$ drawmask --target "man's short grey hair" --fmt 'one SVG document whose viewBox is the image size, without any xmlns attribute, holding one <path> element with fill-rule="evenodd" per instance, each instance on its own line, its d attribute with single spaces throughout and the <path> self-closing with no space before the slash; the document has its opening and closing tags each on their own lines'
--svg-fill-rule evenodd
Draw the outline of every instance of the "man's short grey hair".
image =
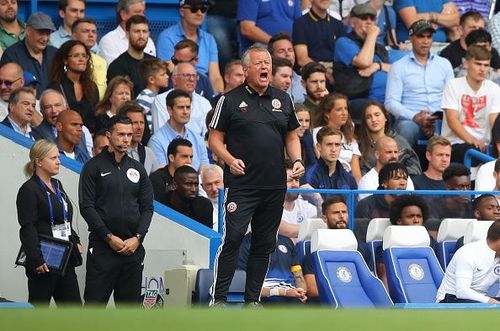
<svg viewBox="0 0 500 331">
<path fill-rule="evenodd" d="M 65 97 L 60 91 L 53 89 L 46 89 L 48 90 L 44 90 L 40 96 L 39 101 L 40 99 L 40 104 L 42 107 L 42 101 L 44 97 L 48 94 L 53 93 L 57 94 L 63 100 L 63 104 L 64 108 L 67 108 L 67 101 Z"/>
<path fill-rule="evenodd" d="M 269 57 L 271 60 L 271 55 L 267 49 L 268 48 L 263 47 L 259 45 L 253 45 L 247 49 L 243 54 L 241 58 L 243 65 L 248 67 L 250 60 L 249 58 L 250 54 L 250 53 L 257 52 L 266 52 Z"/>
<path fill-rule="evenodd" d="M 216 174 L 220 175 L 221 178 L 223 178 L 223 169 L 219 166 L 216 164 L 210 164 L 205 166 L 204 166 L 201 172 L 201 176 L 202 182 L 204 181 L 205 177 L 215 173 Z"/>
<path fill-rule="evenodd" d="M 195 65 L 194 67 L 191 63 L 185 62 L 180 62 L 182 63 L 178 63 L 174 68 L 172 72 L 172 75 L 174 75 L 178 74 L 179 68 L 178 70 L 179 66 L 184 65 L 188 65 L 192 67 L 196 70 Z"/>
<path fill-rule="evenodd" d="M 121 22 L 121 18 L 120 13 L 122 10 L 128 13 L 131 5 L 138 3 L 145 3 L 145 0 L 119 0 L 117 4 L 116 11 L 116 16 L 117 24 L 120 24 Z"/>
</svg>

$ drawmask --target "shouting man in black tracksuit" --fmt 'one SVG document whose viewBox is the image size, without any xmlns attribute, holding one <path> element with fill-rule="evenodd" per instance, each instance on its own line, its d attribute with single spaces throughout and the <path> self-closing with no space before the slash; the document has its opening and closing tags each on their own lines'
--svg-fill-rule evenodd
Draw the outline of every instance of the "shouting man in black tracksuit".
<svg viewBox="0 0 500 331">
<path fill-rule="evenodd" d="M 110 121 L 110 128 L 106 134 L 109 140 L 109 148 L 86 163 L 81 173 L 79 185 L 79 204 L 81 213 L 89 227 L 89 247 L 87 255 L 87 269 L 84 296 L 86 304 L 106 304 L 113 289 L 115 303 L 138 303 L 140 298 L 143 264 L 145 253 L 142 242 L 151 222 L 153 210 L 153 190 L 147 174 L 142 164 L 126 155 L 133 133 L 131 121 L 127 117 L 115 116 Z"/>
</svg>

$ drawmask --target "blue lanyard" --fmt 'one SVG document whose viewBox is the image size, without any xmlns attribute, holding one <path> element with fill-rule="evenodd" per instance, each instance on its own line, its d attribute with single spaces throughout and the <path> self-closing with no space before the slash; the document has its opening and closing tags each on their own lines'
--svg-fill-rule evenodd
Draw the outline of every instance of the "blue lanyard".
<svg viewBox="0 0 500 331">
<path fill-rule="evenodd" d="M 67 216 L 68 212 L 67 210 L 67 206 L 64 201 L 62 194 L 57 185 L 55 180 L 52 180 L 52 183 L 55 190 L 55 194 L 57 198 L 61 203 L 63 207 L 63 219 L 64 221 L 68 221 Z M 50 195 L 50 190 L 44 182 L 40 179 L 39 178 L 42 188 L 46 191 L 47 195 L 49 210 L 50 220 L 52 227 L 54 224 L 54 218 L 53 207 Z"/>
</svg>

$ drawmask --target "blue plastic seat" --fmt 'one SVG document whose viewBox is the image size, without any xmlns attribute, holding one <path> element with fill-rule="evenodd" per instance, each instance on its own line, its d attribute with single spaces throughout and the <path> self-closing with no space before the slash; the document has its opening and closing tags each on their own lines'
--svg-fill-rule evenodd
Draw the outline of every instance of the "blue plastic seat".
<svg viewBox="0 0 500 331">
<path fill-rule="evenodd" d="M 375 218 L 370 221 L 368 225 L 366 237 L 366 241 L 370 254 L 370 269 L 374 271 L 374 272 L 377 277 L 376 258 L 376 252 L 378 247 L 382 246 L 382 241 L 384 232 L 387 227 L 391 225 L 389 218 Z"/>
<path fill-rule="evenodd" d="M 440 263 L 443 269 L 445 270 L 456 250 L 456 246 L 457 240 L 465 235 L 466 229 L 468 224 L 473 221 L 477 221 L 475 219 L 447 218 L 443 219 L 439 227 L 437 239 L 437 256 Z"/>
<path fill-rule="evenodd" d="M 296 246 L 298 261 L 299 264 L 302 264 L 303 259 L 306 254 L 306 252 L 310 252 L 310 242 L 312 234 L 318 229 L 326 229 L 326 225 L 324 221 L 320 218 L 310 218 L 306 219 L 300 224 Z"/>
</svg>

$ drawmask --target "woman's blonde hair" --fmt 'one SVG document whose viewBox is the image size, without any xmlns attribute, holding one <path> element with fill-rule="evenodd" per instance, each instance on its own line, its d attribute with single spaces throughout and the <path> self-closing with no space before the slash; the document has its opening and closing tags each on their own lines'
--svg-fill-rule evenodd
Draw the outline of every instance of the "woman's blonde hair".
<svg viewBox="0 0 500 331">
<path fill-rule="evenodd" d="M 102 99 L 96 106 L 96 110 L 95 115 L 99 115 L 106 114 L 107 111 L 111 109 L 111 103 L 110 99 L 112 94 L 117 87 L 122 84 L 127 86 L 130 90 L 131 100 L 134 100 L 133 89 L 133 84 L 131 80 L 130 80 L 128 76 L 116 76 L 110 80 L 107 86 L 106 90 Z"/>
<path fill-rule="evenodd" d="M 29 155 L 30 161 L 25 164 L 24 168 L 24 172 L 26 177 L 30 177 L 34 174 L 36 167 L 36 162 L 46 157 L 49 152 L 54 148 L 57 147 L 55 143 L 44 139 L 41 139 L 34 143 L 30 149 Z"/>
</svg>

